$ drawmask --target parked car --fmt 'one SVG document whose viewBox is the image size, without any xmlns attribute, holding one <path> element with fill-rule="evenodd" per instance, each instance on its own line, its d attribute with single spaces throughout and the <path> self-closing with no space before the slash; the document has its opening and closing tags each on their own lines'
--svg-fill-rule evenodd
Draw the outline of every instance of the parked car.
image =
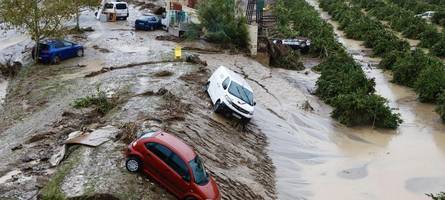
<svg viewBox="0 0 445 200">
<path fill-rule="evenodd" d="M 119 19 L 127 20 L 128 16 L 129 18 L 129 13 L 128 4 L 125 2 L 109 2 L 104 4 L 104 9 L 103 7 L 102 13 L 116 13 L 116 18 Z"/>
<path fill-rule="evenodd" d="M 78 44 L 64 40 L 56 40 L 48 39 L 43 41 L 38 44 L 39 50 L 38 61 L 45 63 L 58 64 L 63 60 L 68 59 L 74 57 L 80 57 L 84 56 L 84 47 Z M 35 59 L 35 55 L 36 47 L 32 48 L 32 58 Z"/>
<path fill-rule="evenodd" d="M 241 76 L 221 65 L 211 76 L 206 85 L 207 91 L 209 95 L 214 106 L 214 112 L 219 113 L 230 114 L 235 117 L 246 123 L 253 117 L 255 102 L 252 88 L 249 85 Z"/>
<path fill-rule="evenodd" d="M 431 19 L 435 13 L 435 11 L 429 11 L 419 14 L 415 15 L 415 17 L 419 17 L 423 19 Z"/>
<path fill-rule="evenodd" d="M 135 29 L 138 30 L 152 30 L 159 29 L 162 27 L 161 20 L 159 17 L 155 16 L 147 15 L 149 16 L 143 16 L 139 18 L 135 21 Z"/>
<path fill-rule="evenodd" d="M 220 200 L 221 198 L 218 187 L 214 179 L 207 173 L 202 160 L 193 150 L 193 149 L 178 138 L 168 133 L 161 131 L 145 131 L 134 141 L 128 146 L 126 166 L 127 170 L 131 172 L 143 172 L 147 174 L 173 194 L 179 199 L 192 200 Z"/>
<path fill-rule="evenodd" d="M 311 40 L 309 38 L 303 37 L 295 37 L 297 38 L 289 39 L 274 39 L 273 42 L 275 44 L 280 44 L 287 45 L 293 49 L 295 50 L 299 49 L 304 52 L 307 52 L 309 49 L 311 44 Z"/>
</svg>

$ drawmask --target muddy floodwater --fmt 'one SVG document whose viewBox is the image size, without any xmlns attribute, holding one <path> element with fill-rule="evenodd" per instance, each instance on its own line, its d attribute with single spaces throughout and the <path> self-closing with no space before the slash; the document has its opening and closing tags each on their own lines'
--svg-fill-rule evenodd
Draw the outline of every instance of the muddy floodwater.
<svg viewBox="0 0 445 200">
<path fill-rule="evenodd" d="M 362 66 L 368 77 L 375 78 L 377 93 L 388 99 L 390 106 L 400 113 L 404 123 L 396 130 L 379 130 L 366 127 L 356 128 L 347 128 L 333 121 L 329 116 L 330 108 L 321 103 L 311 95 L 304 92 L 313 90 L 314 75 L 280 70 L 263 70 L 248 62 L 234 61 L 236 65 L 247 65 L 252 67 L 244 68 L 244 72 L 264 85 L 267 90 L 259 86 L 254 87 L 259 103 L 253 122 L 268 136 L 270 143 L 270 154 L 276 167 L 278 199 L 403 199 L 428 199 L 424 193 L 435 193 L 445 190 L 445 126 L 440 123 L 439 117 L 434 111 L 435 106 L 417 102 L 415 93 L 410 89 L 390 83 L 392 75 L 374 67 L 380 59 L 368 57 L 370 50 L 363 47 L 361 42 L 346 39 L 336 23 L 331 21 L 327 13 L 321 11 L 321 16 L 334 26 L 338 39 Z M 306 100 L 313 106 L 313 111 L 302 110 L 301 106 Z M 318 3 L 314 1 L 307 1 L 312 5 L 318 9 Z"/>
<path fill-rule="evenodd" d="M 95 20 L 92 12 L 81 15 L 83 25 L 93 26 L 95 31 L 81 36 L 69 38 L 86 46 L 85 57 L 67 60 L 57 66 L 37 65 L 28 69 L 27 79 L 9 80 L 10 92 L 3 110 L 1 104 L 7 90 L 8 82 L 0 78 L 0 179 L 0 197 L 16 197 L 20 199 L 32 199 L 57 171 L 64 167 L 55 168 L 50 166 L 47 160 L 60 149 L 69 132 L 79 130 L 80 126 L 97 128 L 108 123 L 120 128 L 122 123 L 137 122 L 148 128 L 158 126 L 171 131 L 193 146 L 197 152 L 205 158 L 210 172 L 217 180 L 225 199 L 274 199 L 291 200 L 306 199 L 323 200 L 330 199 L 353 200 L 389 200 L 400 199 L 407 200 L 428 199 L 424 194 L 445 191 L 445 127 L 434 110 L 434 105 L 419 103 L 413 90 L 391 83 L 391 74 L 375 67 L 380 60 L 369 56 L 372 51 L 363 47 L 361 42 L 347 39 L 327 13 L 320 11 L 321 16 L 333 25 L 338 41 L 342 43 L 355 60 L 362 65 L 367 77 L 375 79 L 377 93 L 388 99 L 391 107 L 400 114 L 404 122 L 397 130 L 381 130 L 368 127 L 348 128 L 338 123 L 329 116 L 332 109 L 312 94 L 319 75 L 310 69 L 320 62 L 317 58 L 303 58 L 307 70 L 293 71 L 266 67 L 242 54 L 209 53 L 184 51 L 185 54 L 195 53 L 208 63 L 207 67 L 178 62 L 151 64 L 142 64 L 91 75 L 107 67 L 123 66 L 141 62 L 158 61 L 171 57 L 173 50 L 178 44 L 174 42 L 155 40 L 156 36 L 167 34 L 161 31 L 148 32 L 134 31 L 132 22 L 143 13 L 130 6 L 131 15 L 128 21 L 112 23 L 101 23 Z M 70 168 L 60 183 L 60 189 L 68 196 L 88 194 L 89 190 L 100 193 L 108 193 L 128 198 L 138 194 L 144 195 L 144 199 L 174 199 L 168 193 L 144 177 L 128 173 L 124 168 L 124 158 L 121 151 L 129 142 L 118 140 L 108 142 L 97 148 L 78 147 L 73 149 L 61 165 Z M 231 121 L 213 113 L 209 99 L 201 89 L 211 72 L 222 64 L 246 78 L 254 90 L 257 104 L 253 119 L 244 131 Z M 92 94 L 98 86 L 107 91 L 124 91 L 127 97 L 108 117 L 96 118 L 91 110 L 74 110 L 70 104 L 77 98 Z M 22 36 L 11 37 L 0 44 L 0 51 L 24 40 Z M 307 1 L 318 9 L 318 2 L 311 0 Z M 158 94 L 163 90 L 171 97 Z M 194 46 L 207 47 L 207 43 Z M 183 43 L 179 46 L 187 47 L 188 43 Z"/>
</svg>

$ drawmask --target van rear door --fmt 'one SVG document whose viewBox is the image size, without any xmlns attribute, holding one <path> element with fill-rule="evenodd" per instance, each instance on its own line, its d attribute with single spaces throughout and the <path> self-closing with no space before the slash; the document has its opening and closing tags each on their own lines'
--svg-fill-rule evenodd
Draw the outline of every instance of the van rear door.
<svg viewBox="0 0 445 200">
<path fill-rule="evenodd" d="M 116 3 L 115 8 L 117 17 L 128 17 L 128 7 L 126 3 Z"/>
</svg>

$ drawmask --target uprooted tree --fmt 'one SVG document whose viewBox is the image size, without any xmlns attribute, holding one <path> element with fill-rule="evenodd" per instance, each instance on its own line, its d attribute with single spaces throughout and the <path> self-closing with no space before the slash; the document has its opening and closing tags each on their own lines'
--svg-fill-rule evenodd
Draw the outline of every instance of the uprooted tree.
<svg viewBox="0 0 445 200">
<path fill-rule="evenodd" d="M 203 3 L 199 4 L 198 14 L 202 27 L 206 30 L 204 35 L 209 41 L 224 44 L 232 44 L 240 48 L 245 48 L 249 45 L 249 40 L 247 22 L 246 18 L 239 14 L 235 0 L 208 0 Z"/>
<path fill-rule="evenodd" d="M 67 29 L 64 25 L 66 21 L 72 18 L 73 10 L 70 6 L 71 2 L 66 0 L 2 0 L 0 4 L 0 17 L 7 26 L 10 27 L 18 28 L 25 31 L 30 36 L 33 41 L 37 44 L 44 38 L 57 37 L 63 36 Z M 39 48 L 36 44 L 37 49 L 33 54 L 38 55 Z"/>
</svg>

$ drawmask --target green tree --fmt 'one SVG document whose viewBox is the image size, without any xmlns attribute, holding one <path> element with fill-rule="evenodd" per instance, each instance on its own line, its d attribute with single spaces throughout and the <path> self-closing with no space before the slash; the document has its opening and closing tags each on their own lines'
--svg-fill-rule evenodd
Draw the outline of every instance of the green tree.
<svg viewBox="0 0 445 200">
<path fill-rule="evenodd" d="M 58 37 L 63 36 L 67 29 L 64 25 L 64 22 L 72 17 L 72 9 L 67 0 L 2 0 L 0 4 L 0 18 L 2 18 L 5 24 L 10 27 L 14 27 L 24 29 L 30 36 L 33 41 L 37 44 L 43 39 L 49 37 Z M 37 50 L 35 53 L 37 55 L 39 50 L 36 44 Z"/>
<path fill-rule="evenodd" d="M 234 0 L 208 0 L 200 4 L 198 8 L 198 16 L 200 20 L 201 24 L 206 31 L 204 35 L 209 41 L 224 44 L 231 43 L 241 48 L 245 48 L 248 46 L 249 40 L 247 22 L 246 18 L 241 16 L 237 14 L 237 6 Z"/>
<path fill-rule="evenodd" d="M 445 91 L 445 69 L 440 61 L 436 61 L 431 63 L 428 67 L 421 72 L 415 84 L 415 89 L 418 94 L 420 102 L 436 102 L 438 99 L 440 94 Z"/>
</svg>

